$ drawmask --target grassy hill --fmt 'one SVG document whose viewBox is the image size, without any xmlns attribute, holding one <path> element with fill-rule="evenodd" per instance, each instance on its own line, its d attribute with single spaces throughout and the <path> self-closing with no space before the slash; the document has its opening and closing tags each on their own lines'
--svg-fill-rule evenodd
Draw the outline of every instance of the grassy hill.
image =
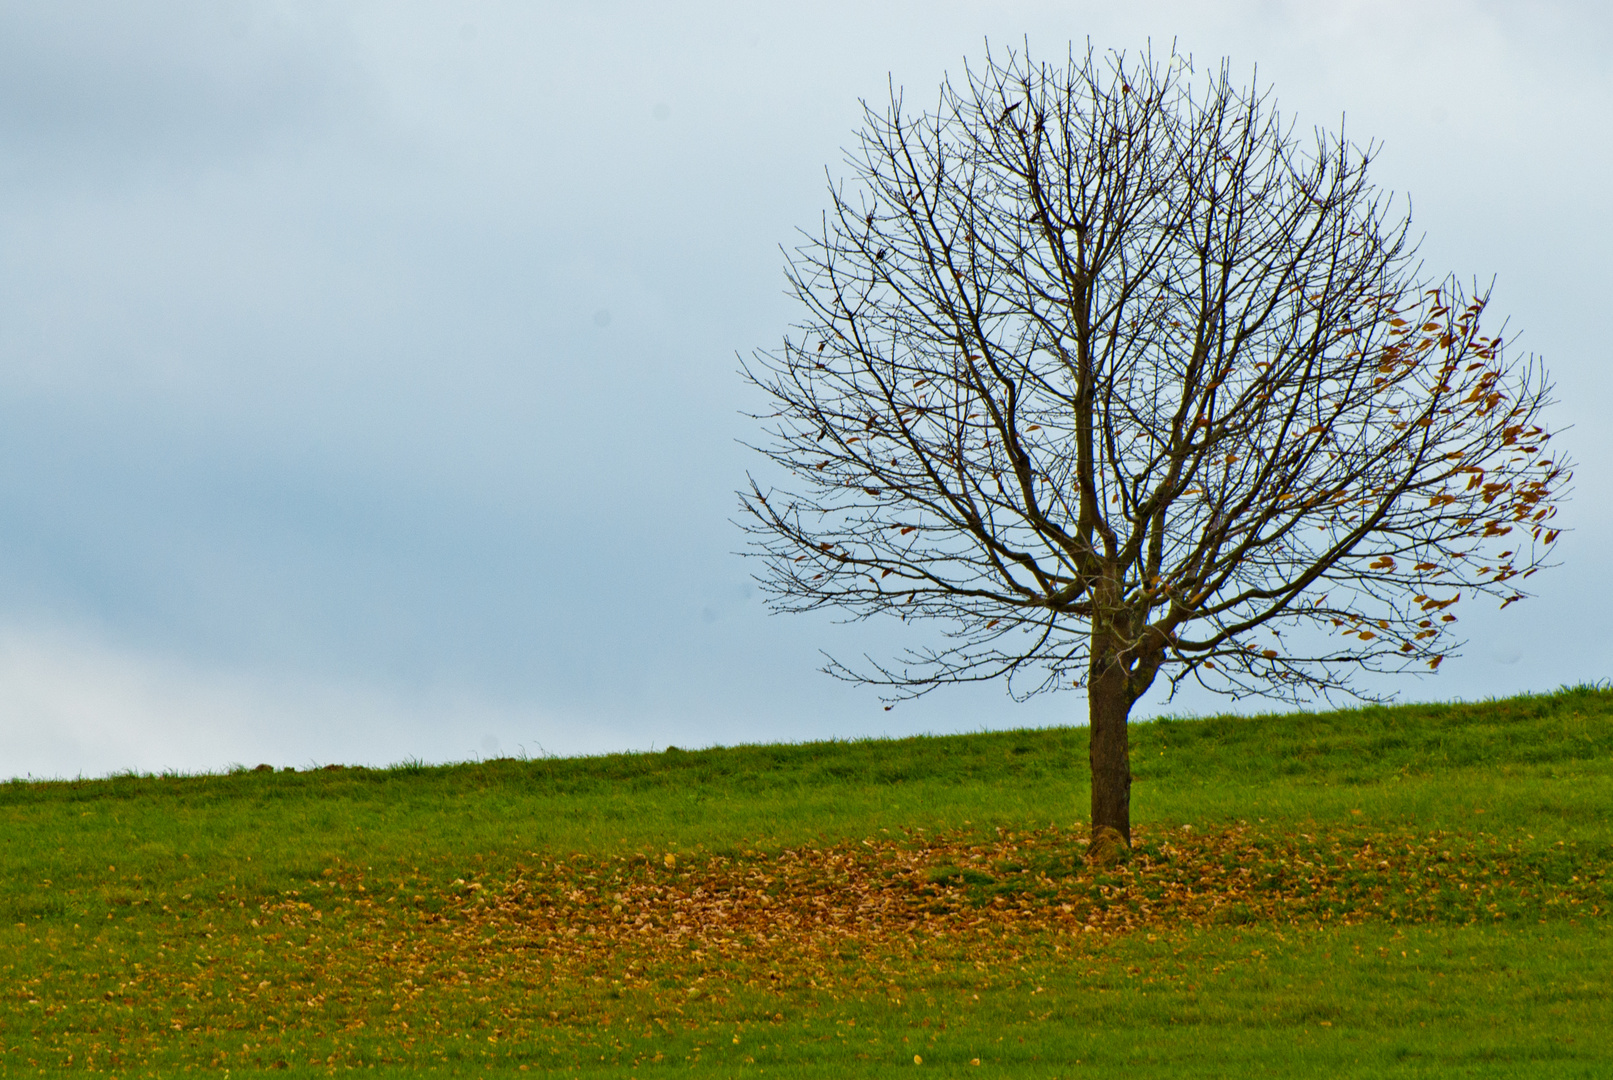
<svg viewBox="0 0 1613 1080">
<path fill-rule="evenodd" d="M 1086 731 L 1071 729 L 460 764 L 0 784 L 0 1070 L 87 1068 L 134 1076 L 184 1069 L 560 1070 L 569 1075 L 636 1075 L 692 1068 L 721 1075 L 855 1075 L 914 1067 L 1050 1076 L 1124 1068 L 1129 1075 L 1591 1075 L 1613 1056 L 1613 948 L 1607 934 L 1613 891 L 1613 691 L 1584 687 L 1504 701 L 1137 724 L 1132 731 L 1137 852 L 1123 866 L 1093 867 L 1084 861 Z"/>
</svg>

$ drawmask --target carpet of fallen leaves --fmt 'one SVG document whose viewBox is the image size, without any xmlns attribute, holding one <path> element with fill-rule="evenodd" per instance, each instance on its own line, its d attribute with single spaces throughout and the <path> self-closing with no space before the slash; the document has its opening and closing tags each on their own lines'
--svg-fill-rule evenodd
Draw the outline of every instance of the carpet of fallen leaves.
<svg viewBox="0 0 1613 1080">
<path fill-rule="evenodd" d="M 1465 922 L 1554 913 L 1600 915 L 1607 902 L 1604 868 L 1582 862 L 1564 849 L 1522 852 L 1515 841 L 1482 834 L 1389 834 L 1361 829 L 1267 837 L 1245 826 L 1215 832 L 1139 830 L 1132 858 L 1105 867 L 1084 860 L 1085 838 L 1057 829 L 1002 834 L 990 841 L 963 835 L 708 856 L 653 853 L 544 862 L 500 884 L 456 880 L 445 911 L 432 915 L 468 937 L 497 932 L 506 946 L 541 950 L 554 955 L 667 947 L 758 948 L 803 941 L 873 943 L 896 937 L 965 935 L 978 928 L 1112 934 L 1151 926 L 1235 922 Z M 294 921 L 296 904 L 265 908 Z"/>
<path fill-rule="evenodd" d="M 752 1021 L 769 1021 L 783 992 L 831 992 L 852 982 L 893 985 L 918 954 L 964 969 L 1000 959 L 1012 942 L 1053 941 L 1088 952 L 1129 931 L 1225 924 L 1465 923 L 1602 917 L 1613 885 L 1600 854 L 1499 835 L 1401 832 L 1334 826 L 1272 835 L 1240 825 L 1215 831 L 1139 829 L 1130 859 L 1105 866 L 1086 861 L 1084 838 L 1071 829 L 905 836 L 779 849 L 489 858 L 486 874 L 449 880 L 387 879 L 353 863 L 334 864 L 306 888 L 252 901 L 227 893 L 169 898 L 144 924 L 109 922 L 72 934 L 20 925 L 4 956 L 16 977 L 2 1007 L 11 1052 L 61 1064 L 263 1064 L 441 1059 L 456 1038 L 485 1055 L 505 1041 L 564 1040 L 620 1021 L 630 1027 L 725 1005 Z"/>
</svg>

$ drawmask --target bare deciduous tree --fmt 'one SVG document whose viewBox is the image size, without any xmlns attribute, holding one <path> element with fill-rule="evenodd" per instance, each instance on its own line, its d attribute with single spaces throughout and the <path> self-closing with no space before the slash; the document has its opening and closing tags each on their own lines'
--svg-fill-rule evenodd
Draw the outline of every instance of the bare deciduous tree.
<svg viewBox="0 0 1613 1080">
<path fill-rule="evenodd" d="M 744 373 L 771 401 L 761 453 L 793 479 L 788 489 L 751 484 L 742 501 L 772 607 L 939 621 L 942 633 L 896 660 L 827 670 L 908 697 L 947 683 L 1005 678 L 1015 695 L 1082 686 L 1089 694 L 1093 839 L 1130 842 L 1128 711 L 1157 680 L 1297 699 L 1353 688 L 1352 673 L 1435 669 L 1451 651 L 1455 604 L 1482 593 L 1512 604 L 1556 537 L 1551 520 L 1571 472 L 1547 452 L 1547 376 L 1534 359 L 1514 360 L 1479 325 L 1489 296 L 1422 276 L 1404 215 L 1366 179 L 1373 152 L 1326 130 L 1298 140 L 1260 89 L 1236 86 L 1225 67 L 1200 81 L 1185 60 L 1088 53 L 1052 67 L 1013 53 L 942 87 L 936 111 L 912 117 L 895 91 L 887 109 L 871 110 L 821 226 L 790 257 L 787 276 L 806 315 L 780 349 L 757 353 Z"/>
</svg>

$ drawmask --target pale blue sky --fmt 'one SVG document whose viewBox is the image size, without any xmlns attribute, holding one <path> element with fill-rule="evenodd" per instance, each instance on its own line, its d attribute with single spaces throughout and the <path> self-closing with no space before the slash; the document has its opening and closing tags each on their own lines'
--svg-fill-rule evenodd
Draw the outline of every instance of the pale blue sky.
<svg viewBox="0 0 1613 1080">
<path fill-rule="evenodd" d="M 887 714 L 875 696 L 818 675 L 819 650 L 892 652 L 902 629 L 764 615 L 730 521 L 749 461 L 736 354 L 777 343 L 790 319 L 778 246 L 815 220 L 864 98 L 882 98 L 892 78 L 921 103 L 988 38 L 1061 54 L 1072 40 L 1135 50 L 1148 39 L 1261 75 L 1286 113 L 1384 141 L 1375 180 L 1410 195 L 1430 270 L 1497 280 L 1494 308 L 1552 368 L 1579 473 L 1559 570 L 1537 576 L 1540 597 L 1500 615 L 1469 611 L 1467 656 L 1401 688 L 1405 699 L 1470 698 L 1613 676 L 1612 575 L 1600 553 L 1613 444 L 1601 419 L 1613 392 L 1602 318 L 1609 292 L 1613 21 L 1600 3 L 1307 3 L 475 4 L 145 3 L 0 4 L 0 776 L 462 757 L 957 730 L 1080 721 L 1085 701 L 1071 694 L 1017 706 L 995 688 L 940 693 Z M 1148 698 L 1138 712 L 1218 709 L 1216 700 Z"/>
</svg>

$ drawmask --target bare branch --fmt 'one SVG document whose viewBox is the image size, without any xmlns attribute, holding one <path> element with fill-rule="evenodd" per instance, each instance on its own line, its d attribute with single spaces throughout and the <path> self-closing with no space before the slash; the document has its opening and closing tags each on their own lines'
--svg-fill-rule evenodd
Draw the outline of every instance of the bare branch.
<svg viewBox="0 0 1613 1080">
<path fill-rule="evenodd" d="M 1323 130 L 1299 139 L 1259 88 L 1236 86 L 1225 66 L 1198 78 L 1184 59 L 1088 53 L 1052 66 L 1012 52 L 944 87 L 934 112 L 910 116 L 895 90 L 886 109 L 871 109 L 819 228 L 789 255 L 788 281 L 805 315 L 780 349 L 755 353 L 743 372 L 771 403 L 757 447 L 779 488 L 755 480 L 741 498 L 762 582 L 776 611 L 834 608 L 857 620 L 880 614 L 937 626 L 940 637 L 896 660 L 827 668 L 904 698 L 947 683 L 1008 678 L 1016 695 L 1114 681 L 1124 711 L 1162 675 L 1172 689 L 1188 679 L 1225 693 L 1295 697 L 1357 691 L 1356 673 L 1431 670 L 1454 651 L 1456 605 L 1487 595 L 1507 606 L 1548 559 L 1571 465 L 1549 449 L 1547 375 L 1480 328 L 1489 292 L 1422 277 L 1405 214 L 1366 178 L 1375 149 Z"/>
</svg>

